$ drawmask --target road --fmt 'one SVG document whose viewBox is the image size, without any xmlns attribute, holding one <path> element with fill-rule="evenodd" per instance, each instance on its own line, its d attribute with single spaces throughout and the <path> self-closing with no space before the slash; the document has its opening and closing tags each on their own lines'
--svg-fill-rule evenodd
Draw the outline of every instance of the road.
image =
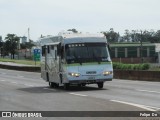
<svg viewBox="0 0 160 120">
<path fill-rule="evenodd" d="M 81 88 L 73 86 L 70 90 L 66 91 L 61 87 L 57 89 L 49 88 L 47 83 L 40 78 L 40 73 L 25 72 L 0 69 L 0 111 L 160 111 L 160 86 L 159 82 L 134 81 L 128 80 L 121 80 L 115 79 L 112 81 L 104 83 L 104 89 L 98 89 L 96 85 L 90 85 Z M 96 117 L 92 118 L 88 117 L 89 118 L 76 118 L 76 120 L 81 119 L 91 120 L 95 120 L 99 119 L 105 120 L 107 119 L 102 117 L 97 119 Z M 75 118 L 63 118 L 59 117 L 55 120 L 75 120 Z M 120 120 L 124 120 L 124 118 L 109 118 L 112 119 Z M 136 118 L 126 118 L 128 120 L 132 120 Z M 47 120 L 50 118 L 42 118 L 42 120 Z M 0 120 L 4 120 L 1 117 Z"/>
</svg>

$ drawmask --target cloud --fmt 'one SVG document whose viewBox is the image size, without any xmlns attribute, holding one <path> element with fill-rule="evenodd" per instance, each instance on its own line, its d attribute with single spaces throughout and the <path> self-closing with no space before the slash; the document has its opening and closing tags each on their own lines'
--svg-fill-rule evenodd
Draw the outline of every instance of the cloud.
<svg viewBox="0 0 160 120">
<path fill-rule="evenodd" d="M 100 0 L 0 0 L 0 14 L 1 18 L 0 27 L 0 35 L 2 34 L 4 36 L 8 33 L 14 33 L 20 36 L 24 35 L 29 27 L 31 31 L 31 37 L 35 40 L 42 34 L 54 34 L 52 35 L 58 34 L 58 32 L 62 30 L 66 30 L 70 28 L 75 28 L 81 31 L 97 32 L 110 30 L 108 29 L 113 28 L 118 31 L 120 31 L 127 29 L 138 29 L 136 28 L 143 29 L 147 28 L 153 29 L 157 29 L 159 24 L 160 16 L 159 10 L 160 10 L 159 6 L 160 2 L 159 0 Z"/>
</svg>

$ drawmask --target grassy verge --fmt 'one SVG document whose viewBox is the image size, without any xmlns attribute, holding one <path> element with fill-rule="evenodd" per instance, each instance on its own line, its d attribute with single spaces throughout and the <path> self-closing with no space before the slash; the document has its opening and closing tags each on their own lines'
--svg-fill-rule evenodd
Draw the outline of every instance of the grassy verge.
<svg viewBox="0 0 160 120">
<path fill-rule="evenodd" d="M 35 61 L 31 60 L 18 60 L 12 59 L 0 58 L 0 62 L 10 62 L 20 64 L 31 65 L 35 65 Z M 40 66 L 40 62 L 38 61 L 36 61 L 36 66 Z"/>
<path fill-rule="evenodd" d="M 153 71 L 160 71 L 160 66 L 155 66 L 153 67 L 152 67 L 148 70 Z"/>
<path fill-rule="evenodd" d="M 160 68 L 150 68 L 152 69 L 148 69 L 151 71 L 160 71 Z"/>
</svg>

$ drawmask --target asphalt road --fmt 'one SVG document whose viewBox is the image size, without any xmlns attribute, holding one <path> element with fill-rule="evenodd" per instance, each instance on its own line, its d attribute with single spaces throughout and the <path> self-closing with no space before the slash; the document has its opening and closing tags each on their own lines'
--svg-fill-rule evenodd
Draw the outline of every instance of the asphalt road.
<svg viewBox="0 0 160 120">
<path fill-rule="evenodd" d="M 49 88 L 47 83 L 40 78 L 40 73 L 25 72 L 0 69 L 0 111 L 160 111 L 160 83 L 158 82 L 133 81 L 129 80 L 121 80 L 115 79 L 112 81 L 104 83 L 104 89 L 98 89 L 96 85 L 89 85 L 85 87 L 77 87 L 73 86 L 70 90 L 66 91 L 61 87 L 57 89 Z M 77 117 L 76 120 L 106 120 L 106 118 L 100 117 L 102 118 L 92 117 L 85 117 L 81 118 Z M 119 118 L 113 117 L 115 118 L 109 118 L 109 120 L 122 120 L 126 119 L 129 120 L 133 120 L 136 118 L 131 118 L 127 117 L 123 118 Z M 55 120 L 75 120 L 75 118 L 66 118 L 56 117 Z M 41 118 L 40 120 L 45 120 L 52 119 L 54 118 Z M 6 119 L 13 120 L 8 118 L 0 118 L 0 120 L 8 120 Z M 16 118 L 16 120 L 21 120 L 21 118 Z M 138 118 L 140 120 L 143 118 Z M 39 120 L 39 118 L 36 119 Z"/>
</svg>

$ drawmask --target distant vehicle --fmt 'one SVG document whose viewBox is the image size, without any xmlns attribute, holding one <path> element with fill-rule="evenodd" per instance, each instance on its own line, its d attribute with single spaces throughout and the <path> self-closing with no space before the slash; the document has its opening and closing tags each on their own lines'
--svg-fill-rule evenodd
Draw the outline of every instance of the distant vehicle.
<svg viewBox="0 0 160 120">
<path fill-rule="evenodd" d="M 41 76 L 45 81 L 49 82 L 49 86 L 52 87 L 64 86 L 65 89 L 68 89 L 70 85 L 73 85 L 84 86 L 87 84 L 97 84 L 99 88 L 103 88 L 104 82 L 107 81 L 111 81 L 113 77 L 113 72 L 112 63 L 109 52 L 108 46 L 109 46 L 106 39 L 103 34 L 93 34 L 71 33 L 63 33 L 63 34 L 56 36 L 51 36 L 40 38 L 41 44 Z"/>
</svg>

